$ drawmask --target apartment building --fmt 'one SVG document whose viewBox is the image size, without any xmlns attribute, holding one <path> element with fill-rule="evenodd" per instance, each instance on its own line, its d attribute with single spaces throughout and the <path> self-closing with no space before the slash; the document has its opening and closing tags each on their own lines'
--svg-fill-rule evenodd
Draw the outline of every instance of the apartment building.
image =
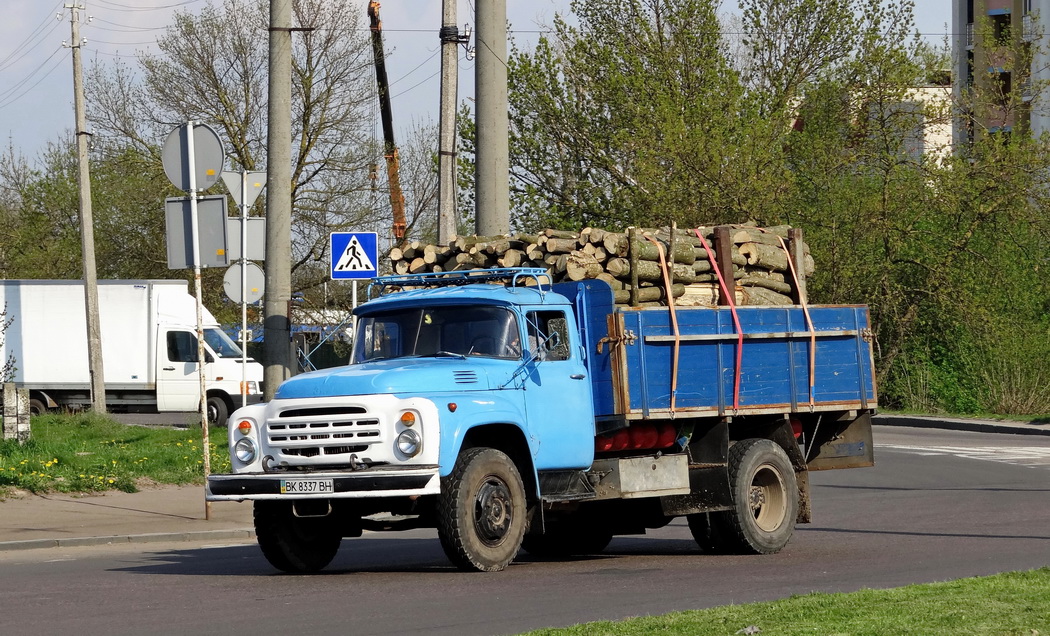
<svg viewBox="0 0 1050 636">
<path fill-rule="evenodd" d="M 978 135 L 1030 130 L 1034 135 L 1050 129 L 1050 115 L 1039 104 L 1036 93 L 1050 78 L 1050 56 L 1046 49 L 1050 27 L 1050 0 L 953 0 L 952 10 L 954 99 L 961 110 L 954 127 L 953 136 L 956 144 L 966 144 Z"/>
</svg>

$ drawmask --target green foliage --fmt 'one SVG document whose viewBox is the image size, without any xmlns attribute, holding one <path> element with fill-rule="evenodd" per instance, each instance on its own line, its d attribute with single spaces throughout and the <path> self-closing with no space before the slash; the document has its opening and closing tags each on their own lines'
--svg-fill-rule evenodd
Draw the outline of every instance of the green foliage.
<svg viewBox="0 0 1050 636">
<path fill-rule="evenodd" d="M 1050 601 L 1050 569 L 1043 569 L 884 590 L 863 590 L 847 594 L 806 594 L 772 602 L 722 606 L 709 609 L 633 618 L 618 622 L 593 622 L 562 629 L 543 629 L 527 633 L 533 636 L 666 634 L 689 636 L 721 636 L 729 634 L 754 633 L 785 635 L 834 634 L 896 635 L 901 634 L 991 634 L 1029 636 L 1046 633 L 1050 628 L 1050 617 L 1044 609 Z"/>
<path fill-rule="evenodd" d="M 54 491 L 73 492 L 116 490 L 135 492 L 139 481 L 168 484 L 203 483 L 202 437 L 199 431 L 125 426 L 103 416 L 88 413 L 76 415 L 46 415 L 32 418 L 32 438 L 22 446 L 13 440 L 0 442 L 0 493 L 6 488 L 17 488 L 39 493 Z M 229 469 L 229 458 L 226 448 L 226 430 L 213 427 L 210 431 L 211 469 L 217 473 Z"/>
<path fill-rule="evenodd" d="M 1021 374 L 1018 332 L 1032 353 L 1049 348 L 1045 318 L 1050 287 L 1038 280 L 1047 250 L 1046 192 L 1038 177 L 1050 169 L 1047 144 L 1024 136 L 976 135 L 972 146 L 956 149 L 931 147 L 923 132 L 939 127 L 947 133 L 958 111 L 949 87 L 927 87 L 951 65 L 948 52 L 924 44 L 915 33 L 911 0 L 742 0 L 732 32 L 743 34 L 737 41 L 723 36 L 713 0 L 577 0 L 571 5 L 576 21 L 556 17 L 551 34 L 530 51 L 515 50 L 510 60 L 512 203 L 518 228 L 599 226 L 611 229 L 677 223 L 682 226 L 753 220 L 763 225 L 790 224 L 803 229 L 818 267 L 808 286 L 812 302 L 869 304 L 876 341 L 878 379 L 884 404 L 965 413 L 1003 407 L 1040 409 L 1033 390 L 990 379 Z M 1022 105 L 997 76 L 979 84 L 967 107 L 977 115 Z M 1020 54 L 1019 66 L 1034 53 Z"/>
</svg>

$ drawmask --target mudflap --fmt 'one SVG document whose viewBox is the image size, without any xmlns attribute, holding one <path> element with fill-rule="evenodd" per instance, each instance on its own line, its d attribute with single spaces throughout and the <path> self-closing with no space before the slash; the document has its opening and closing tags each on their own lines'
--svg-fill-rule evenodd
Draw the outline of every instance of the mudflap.
<svg viewBox="0 0 1050 636">
<path fill-rule="evenodd" d="M 807 463 L 809 470 L 824 470 L 869 467 L 874 466 L 874 456 L 872 439 L 871 412 L 864 412 L 857 414 L 852 412 L 844 414 L 838 421 L 824 422 L 814 431 L 813 443 L 809 445 Z"/>
</svg>

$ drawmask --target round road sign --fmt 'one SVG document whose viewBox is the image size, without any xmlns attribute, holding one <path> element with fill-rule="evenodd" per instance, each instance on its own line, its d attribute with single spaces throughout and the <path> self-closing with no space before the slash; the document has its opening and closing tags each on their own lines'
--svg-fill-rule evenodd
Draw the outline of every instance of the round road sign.
<svg viewBox="0 0 1050 636">
<path fill-rule="evenodd" d="M 259 266 L 253 263 L 247 263 L 246 270 L 247 294 L 241 294 L 241 273 L 242 263 L 235 263 L 230 266 L 224 276 L 224 292 L 234 302 L 239 304 L 243 302 L 250 304 L 254 303 L 262 298 L 264 291 L 264 272 Z M 242 297 L 247 297 L 243 301 Z"/>
<path fill-rule="evenodd" d="M 205 124 L 195 123 L 193 127 L 193 157 L 195 181 L 195 188 L 201 191 L 206 190 L 219 181 L 224 162 L 224 151 L 218 135 L 212 128 Z M 185 192 L 190 192 L 189 154 L 188 145 L 189 138 L 187 132 L 189 124 L 185 124 L 173 130 L 166 139 L 162 151 L 162 164 L 166 175 L 174 186 Z"/>
</svg>

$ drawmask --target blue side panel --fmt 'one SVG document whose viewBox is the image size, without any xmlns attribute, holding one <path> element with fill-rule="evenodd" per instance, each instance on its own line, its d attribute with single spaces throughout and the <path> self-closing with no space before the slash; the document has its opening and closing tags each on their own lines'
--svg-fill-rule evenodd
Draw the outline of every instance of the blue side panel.
<svg viewBox="0 0 1050 636">
<path fill-rule="evenodd" d="M 738 408 L 806 408 L 810 402 L 810 340 L 805 315 L 800 307 L 741 307 L 737 311 L 745 337 L 740 364 Z M 676 312 L 681 340 L 675 398 L 676 409 L 734 409 L 737 350 L 736 331 L 731 310 L 719 308 L 678 308 Z M 809 308 L 815 332 L 826 332 L 816 338 L 813 380 L 813 400 L 816 405 L 871 403 L 875 401 L 870 346 L 860 335 L 868 326 L 866 308 L 857 306 L 817 306 Z M 626 348 L 630 411 L 646 415 L 652 410 L 667 410 L 671 405 L 674 341 L 669 311 L 662 309 L 624 311 L 625 327 L 641 337 Z M 689 336 L 706 337 L 719 335 L 723 338 L 689 340 Z"/>
<path fill-rule="evenodd" d="M 583 345 L 586 365 L 592 385 L 592 399 L 595 414 L 611 414 L 614 409 L 610 346 L 603 346 L 601 354 L 597 350 L 597 343 L 608 334 L 607 318 L 614 310 L 614 299 L 612 290 L 606 282 L 598 280 L 589 280 L 580 282 L 555 284 L 551 289 L 564 296 L 573 304 Z"/>
</svg>

